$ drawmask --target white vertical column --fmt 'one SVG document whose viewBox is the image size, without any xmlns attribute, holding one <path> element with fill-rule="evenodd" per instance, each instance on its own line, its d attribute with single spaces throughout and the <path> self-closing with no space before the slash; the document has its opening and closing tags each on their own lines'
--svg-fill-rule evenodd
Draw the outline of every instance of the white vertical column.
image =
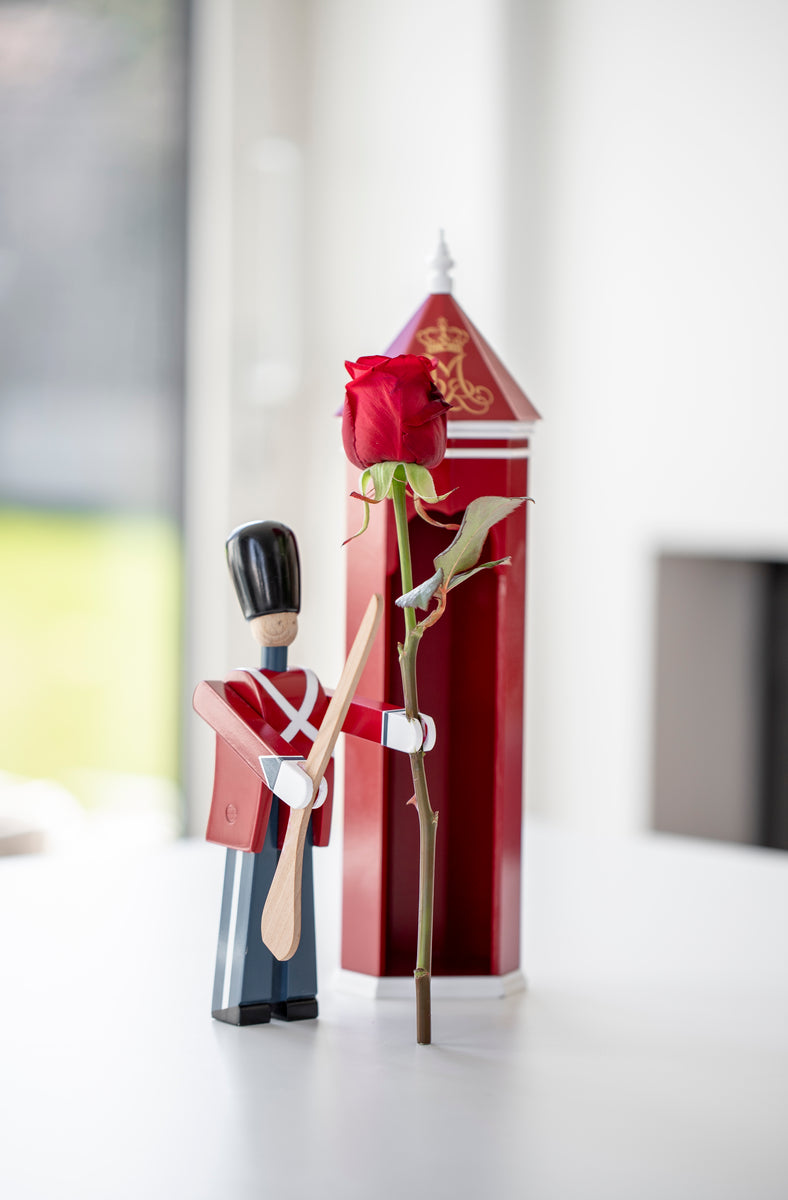
<svg viewBox="0 0 788 1200">
<path fill-rule="evenodd" d="M 233 143 L 232 44 L 234 5 L 228 0 L 197 0 L 193 8 L 188 270 L 187 339 L 187 387 L 185 433 L 185 639 L 184 704 L 188 705 L 192 689 L 200 678 L 223 673 L 227 665 L 227 608 L 226 581 L 221 574 L 221 549 L 228 530 L 230 463 L 230 414 L 232 323 L 232 147 Z M 202 832 L 209 803 L 213 766 L 213 737 L 192 716 L 190 706 L 184 716 L 185 770 L 187 790 L 187 828 L 190 833 Z"/>
</svg>

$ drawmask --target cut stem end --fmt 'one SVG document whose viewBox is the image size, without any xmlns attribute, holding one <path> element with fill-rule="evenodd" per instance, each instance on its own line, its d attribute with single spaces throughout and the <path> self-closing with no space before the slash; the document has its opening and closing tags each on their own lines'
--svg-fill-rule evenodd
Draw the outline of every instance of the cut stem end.
<svg viewBox="0 0 788 1200">
<path fill-rule="evenodd" d="M 417 1044 L 424 1045 L 431 1044 L 431 1001 L 430 997 L 431 977 L 429 972 L 418 969 L 415 973 L 416 1008 Z"/>
</svg>

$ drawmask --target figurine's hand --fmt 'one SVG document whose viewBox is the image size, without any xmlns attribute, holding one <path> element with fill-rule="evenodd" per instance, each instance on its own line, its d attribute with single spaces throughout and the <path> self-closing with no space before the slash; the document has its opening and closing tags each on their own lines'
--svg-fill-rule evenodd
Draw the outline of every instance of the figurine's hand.
<svg viewBox="0 0 788 1200">
<path fill-rule="evenodd" d="M 282 757 L 274 759 L 279 768 L 274 781 L 271 785 L 272 790 L 279 800 L 294 809 L 304 809 L 310 804 L 314 788 L 312 780 L 303 768 L 304 759 L 296 759 Z M 325 802 L 328 790 L 325 778 L 321 780 L 313 807 L 317 809 Z"/>
<path fill-rule="evenodd" d="M 406 753 L 414 753 L 420 749 L 431 750 L 435 743 L 435 724 L 432 718 L 421 715 L 421 721 L 417 718 L 408 718 L 404 709 L 384 711 L 383 718 L 382 745 Z"/>
<path fill-rule="evenodd" d="M 423 750 L 426 752 L 432 750 L 436 742 L 436 726 L 433 718 L 422 713 L 420 715 L 424 733 Z"/>
</svg>

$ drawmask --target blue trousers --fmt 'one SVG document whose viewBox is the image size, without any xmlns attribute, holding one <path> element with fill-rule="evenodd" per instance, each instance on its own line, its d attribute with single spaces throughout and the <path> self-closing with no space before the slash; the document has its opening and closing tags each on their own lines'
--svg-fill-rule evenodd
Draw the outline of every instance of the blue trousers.
<svg viewBox="0 0 788 1200">
<path fill-rule="evenodd" d="M 317 989 L 312 842 L 311 825 L 308 831 L 303 860 L 301 938 L 296 954 L 287 962 L 279 962 L 263 943 L 260 930 L 262 912 L 278 862 L 277 835 L 280 803 L 274 796 L 264 846 L 258 854 L 234 850 L 227 850 L 212 1004 L 214 1015 L 241 1006 L 268 1004 L 315 997 Z"/>
</svg>

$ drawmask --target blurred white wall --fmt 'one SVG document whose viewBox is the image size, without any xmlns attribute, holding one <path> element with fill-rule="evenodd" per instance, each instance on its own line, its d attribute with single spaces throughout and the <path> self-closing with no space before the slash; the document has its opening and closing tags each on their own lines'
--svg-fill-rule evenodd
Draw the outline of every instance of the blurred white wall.
<svg viewBox="0 0 788 1200">
<path fill-rule="evenodd" d="M 568 0 L 538 7 L 550 15 L 544 25 L 539 224 L 532 234 L 543 242 L 538 284 L 544 308 L 531 376 L 525 380 L 546 418 L 535 450 L 530 649 L 529 804 L 577 823 L 613 830 L 638 828 L 647 822 L 650 784 L 654 555 L 661 548 L 783 558 L 788 554 L 788 475 L 784 463 L 788 371 L 783 347 L 788 311 L 788 72 L 788 6 L 770 2 Z M 522 88 L 516 106 L 527 107 L 527 88 Z M 526 279 L 516 286 L 525 301 Z"/>
<path fill-rule="evenodd" d="M 788 427 L 784 341 L 788 283 L 788 5 L 767 0 L 404 0 L 396 5 L 360 0 L 200 0 L 196 10 L 195 149 L 194 301 L 203 340 L 193 348 L 193 414 L 212 428 L 196 436 L 191 495 L 204 516 L 193 597 L 195 629 L 188 666 L 193 680 L 222 671 L 251 652 L 226 579 L 221 542 L 233 523 L 273 515 L 294 525 L 303 551 L 305 602 L 296 654 L 330 680 L 338 674 L 343 653 L 344 465 L 334 411 L 342 399 L 345 358 L 382 351 L 424 297 L 424 258 L 442 225 L 457 261 L 455 294 L 543 413 L 532 459 L 527 763 L 529 807 L 571 823 L 614 832 L 645 827 L 649 808 L 655 553 L 663 549 L 788 558 L 788 475 L 782 462 Z M 205 392 L 206 363 L 219 371 L 213 396 Z M 196 830 L 208 798 L 194 790 Z"/>
<path fill-rule="evenodd" d="M 475 319 L 488 328 L 503 323 L 504 235 L 500 181 L 505 150 L 500 122 L 505 100 L 501 61 L 505 5 L 497 0 L 386 4 L 352 0 L 198 0 L 195 11 L 191 368 L 190 563 L 187 687 L 251 660 L 255 653 L 229 585 L 224 559 L 223 538 L 236 523 L 261 517 L 280 518 L 296 530 L 302 556 L 303 608 L 291 661 L 311 664 L 328 683 L 338 677 L 344 657 L 344 550 L 345 463 L 336 412 L 344 397 L 345 359 L 382 351 L 425 297 L 426 265 L 442 225 L 447 228 Z M 212 777 L 211 734 L 187 719 L 192 830 L 202 831 Z"/>
</svg>

